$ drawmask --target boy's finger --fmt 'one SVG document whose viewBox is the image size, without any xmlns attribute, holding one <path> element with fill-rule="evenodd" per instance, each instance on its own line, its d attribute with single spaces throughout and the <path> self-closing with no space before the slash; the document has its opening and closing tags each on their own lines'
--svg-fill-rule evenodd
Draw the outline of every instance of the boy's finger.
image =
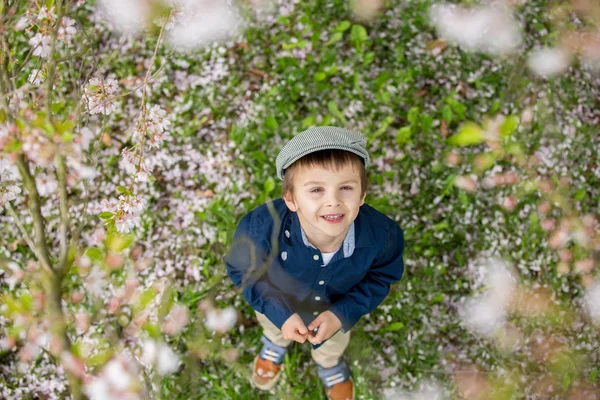
<svg viewBox="0 0 600 400">
<path fill-rule="evenodd" d="M 305 336 L 308 332 L 308 331 L 305 325 L 303 324 L 299 324 L 299 327 L 298 325 L 297 330 L 300 334 Z"/>
<path fill-rule="evenodd" d="M 291 338 L 289 339 L 296 341 L 300 343 L 304 343 L 306 340 L 306 336 L 300 334 L 296 332 L 294 332 L 291 336 Z"/>
<path fill-rule="evenodd" d="M 320 317 L 324 314 L 320 314 L 318 317 L 311 322 L 309 324 L 308 328 L 311 332 L 312 331 L 316 329 L 321 325 L 322 321 L 322 317 Z"/>
</svg>

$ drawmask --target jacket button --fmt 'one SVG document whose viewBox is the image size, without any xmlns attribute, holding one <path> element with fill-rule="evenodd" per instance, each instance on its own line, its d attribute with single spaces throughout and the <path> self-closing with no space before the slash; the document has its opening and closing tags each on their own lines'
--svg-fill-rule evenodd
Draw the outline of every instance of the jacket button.
<svg viewBox="0 0 600 400">
<path fill-rule="evenodd" d="M 316 296 L 315 299 L 316 301 L 320 301 L 322 299 L 318 296 Z"/>
<path fill-rule="evenodd" d="M 282 261 L 283 260 L 285 261 L 287 258 L 287 253 L 288 252 L 284 251 L 281 254 Z"/>
<path fill-rule="evenodd" d="M 321 280 L 320 282 L 319 280 L 319 285 L 324 285 L 325 283 L 325 281 Z"/>
<path fill-rule="evenodd" d="M 313 314 L 314 316 L 315 314 L 315 316 L 319 314 L 319 312 L 318 311 L 314 311 Z"/>
<path fill-rule="evenodd" d="M 315 254 L 313 257 L 314 260 L 319 260 L 319 256 Z"/>
<path fill-rule="evenodd" d="M 290 234 L 289 230 L 285 230 L 285 232 L 284 232 L 286 237 L 289 238 L 290 238 Z"/>
</svg>

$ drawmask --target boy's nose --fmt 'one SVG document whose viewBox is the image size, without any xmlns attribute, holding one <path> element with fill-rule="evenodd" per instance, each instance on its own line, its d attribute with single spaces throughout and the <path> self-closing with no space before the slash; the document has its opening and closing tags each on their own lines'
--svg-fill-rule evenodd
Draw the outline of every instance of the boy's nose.
<svg viewBox="0 0 600 400">
<path fill-rule="evenodd" d="M 326 200 L 326 204 L 329 206 L 335 207 L 339 205 L 340 203 L 340 201 L 337 195 L 337 193 L 331 193 L 327 196 Z"/>
</svg>

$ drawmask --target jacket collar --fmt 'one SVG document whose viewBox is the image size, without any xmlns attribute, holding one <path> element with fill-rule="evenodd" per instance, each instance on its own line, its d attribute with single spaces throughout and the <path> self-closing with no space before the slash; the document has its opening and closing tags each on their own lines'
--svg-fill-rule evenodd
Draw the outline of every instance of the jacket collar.
<svg viewBox="0 0 600 400">
<path fill-rule="evenodd" d="M 375 245 L 374 235 L 371 227 L 366 220 L 363 211 L 362 205 L 357 217 L 351 226 L 344 240 L 343 247 L 344 258 L 346 258 L 352 255 L 355 248 L 370 247 Z M 302 228 L 298 218 L 297 213 L 287 210 L 281 225 L 282 227 L 281 238 L 287 245 L 292 246 L 302 245 L 315 248 L 308 240 Z"/>
</svg>

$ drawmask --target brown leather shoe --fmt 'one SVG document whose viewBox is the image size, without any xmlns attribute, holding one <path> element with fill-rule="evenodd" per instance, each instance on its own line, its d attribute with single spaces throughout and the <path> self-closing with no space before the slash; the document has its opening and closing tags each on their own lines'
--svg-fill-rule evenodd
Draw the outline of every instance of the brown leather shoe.
<svg viewBox="0 0 600 400">
<path fill-rule="evenodd" d="M 283 366 L 282 365 L 278 365 L 271 361 L 262 359 L 259 354 L 255 358 L 254 362 L 252 382 L 256 388 L 263 390 L 271 390 L 279 380 Z"/>
<path fill-rule="evenodd" d="M 329 400 L 354 400 L 354 389 L 352 379 L 349 379 L 345 381 L 338 383 L 334 385 L 330 388 L 326 389 L 326 392 Z"/>
</svg>

